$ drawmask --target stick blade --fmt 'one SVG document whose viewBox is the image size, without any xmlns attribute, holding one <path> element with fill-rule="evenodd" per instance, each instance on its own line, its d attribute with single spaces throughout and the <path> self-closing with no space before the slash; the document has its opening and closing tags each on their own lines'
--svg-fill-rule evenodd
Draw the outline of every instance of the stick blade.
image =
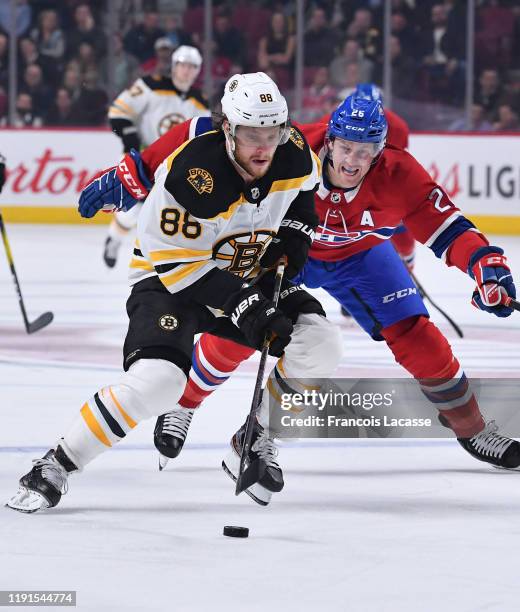
<svg viewBox="0 0 520 612">
<path fill-rule="evenodd" d="M 52 312 L 45 312 L 32 322 L 28 324 L 27 331 L 28 334 L 34 333 L 40 330 L 50 324 L 53 320 L 54 316 Z"/>
<path fill-rule="evenodd" d="M 235 494 L 238 495 L 242 492 L 250 487 L 254 484 L 258 483 L 265 473 L 266 469 L 266 463 L 261 459 L 256 459 L 241 473 L 239 475 L 236 482 L 236 489 Z"/>
</svg>

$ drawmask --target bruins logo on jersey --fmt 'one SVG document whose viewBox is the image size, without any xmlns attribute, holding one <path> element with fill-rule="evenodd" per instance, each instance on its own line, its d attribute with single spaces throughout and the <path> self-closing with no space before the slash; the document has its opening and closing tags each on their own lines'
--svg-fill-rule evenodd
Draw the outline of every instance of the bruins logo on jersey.
<svg viewBox="0 0 520 612">
<path fill-rule="evenodd" d="M 304 145 L 304 141 L 301 135 L 293 128 L 291 128 L 290 133 L 290 139 L 299 149 L 303 150 Z"/>
<path fill-rule="evenodd" d="M 252 233 L 250 232 L 228 236 L 214 245 L 213 252 L 213 258 L 222 261 L 227 261 L 228 265 L 224 269 L 231 273 L 235 274 L 242 277 L 250 273 L 255 267 L 276 232 L 269 230 L 258 230 Z"/>
<path fill-rule="evenodd" d="M 161 119 L 158 125 L 158 134 L 161 135 L 165 134 L 168 131 L 174 126 L 182 123 L 187 120 L 182 114 L 176 113 L 170 113 Z"/>
<path fill-rule="evenodd" d="M 208 171 L 204 169 L 198 168 L 189 169 L 187 180 L 191 185 L 198 193 L 202 195 L 204 193 L 211 194 L 213 190 L 214 183 L 212 175 Z"/>
</svg>

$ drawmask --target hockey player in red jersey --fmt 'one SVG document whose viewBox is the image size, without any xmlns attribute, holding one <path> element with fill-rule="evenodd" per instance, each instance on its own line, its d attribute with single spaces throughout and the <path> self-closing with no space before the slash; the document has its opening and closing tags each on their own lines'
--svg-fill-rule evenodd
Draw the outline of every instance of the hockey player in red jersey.
<svg viewBox="0 0 520 612">
<path fill-rule="evenodd" d="M 391 145 L 406 150 L 409 148 L 409 127 L 405 120 L 396 113 L 388 108 L 384 108 L 385 115 L 387 120 L 388 128 L 386 141 L 387 145 Z M 391 241 L 402 259 L 410 271 L 413 271 L 415 256 L 415 239 L 409 230 L 402 224 L 392 236 Z M 358 98 L 362 98 L 368 100 L 379 100 L 384 107 L 383 95 L 379 87 L 372 83 L 361 83 L 357 85 L 353 95 Z"/>
<path fill-rule="evenodd" d="M 502 303 L 507 295 L 515 297 L 515 287 L 502 249 L 490 245 L 484 236 L 463 215 L 417 161 L 407 152 L 385 144 L 387 124 L 380 102 L 349 97 L 333 114 L 328 126 L 321 124 L 300 126 L 310 145 L 323 159 L 323 174 L 315 199 L 320 222 L 305 268 L 295 279 L 309 287 L 321 287 L 350 311 L 358 323 L 376 340 L 385 340 L 396 360 L 418 381 L 422 390 L 438 410 L 441 421 L 452 429 L 463 448 L 478 459 L 497 466 L 511 468 L 520 466 L 520 444 L 499 434 L 493 422 L 486 424 L 464 373 L 447 340 L 432 322 L 408 272 L 388 240 L 402 221 L 418 240 L 427 246 L 449 266 L 455 266 L 477 281 L 471 302 L 478 308 L 501 317 L 508 316 L 513 312 Z M 192 415 L 183 406 L 193 409 L 206 393 L 220 385 L 247 355 L 243 348 L 221 344 L 214 338 L 203 336 L 194 350 L 193 369 L 180 407 L 174 410 L 175 416 L 188 426 Z M 170 132 L 144 152 L 142 160 L 126 159 L 119 173 L 121 180 L 113 185 L 115 192 L 123 186 L 129 198 L 135 188 L 124 176 L 129 174 L 133 183 L 142 183 L 166 154 L 178 145 L 178 138 L 197 133 L 197 122 L 180 126 L 176 135 Z M 91 216 L 105 204 L 110 205 L 116 200 L 110 186 L 101 191 L 94 186 L 84 192 L 80 206 L 83 216 Z M 171 457 L 180 451 L 185 436 L 179 423 L 172 421 L 170 430 L 156 431 L 164 442 L 171 442 Z M 275 243 L 270 246 L 262 262 L 266 266 L 280 255 Z M 159 420 L 167 425 L 168 417 L 164 414 Z"/>
</svg>

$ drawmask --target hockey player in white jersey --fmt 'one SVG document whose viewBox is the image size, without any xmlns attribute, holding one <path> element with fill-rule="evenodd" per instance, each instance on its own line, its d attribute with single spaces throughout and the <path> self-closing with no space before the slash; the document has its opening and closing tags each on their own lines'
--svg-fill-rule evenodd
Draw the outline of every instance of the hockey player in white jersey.
<svg viewBox="0 0 520 612">
<path fill-rule="evenodd" d="M 69 430 L 42 459 L 35 460 L 32 470 L 21 478 L 18 492 L 7 502 L 8 507 L 27 513 L 56 505 L 67 490 L 69 473 L 81 470 L 97 456 L 124 438 L 141 420 L 167 413 L 182 395 L 190 368 L 194 335 L 205 330 L 259 349 L 267 332 L 271 333 L 270 353 L 279 359 L 273 371 L 281 384 L 301 393 L 316 379 L 332 375 L 342 353 L 339 330 L 328 321 L 317 299 L 285 279 L 277 308 L 271 303 L 274 275 L 271 271 L 254 281 L 261 259 L 272 243 L 277 253 L 287 256 L 287 265 L 301 270 L 311 244 L 317 221 L 314 205 L 314 191 L 319 181 L 320 163 L 300 132 L 289 125 L 287 104 L 274 82 L 264 73 L 235 75 L 227 82 L 222 102 L 223 115 L 215 130 L 187 141 L 167 158 L 155 172 L 155 184 L 147 198 L 138 221 L 138 237 L 130 267 L 132 290 L 127 303 L 129 326 L 124 346 L 124 371 L 119 382 L 104 387 L 87 400 Z M 284 483 L 273 438 L 278 433 L 269 426 L 269 393 L 265 393 L 256 416 L 248 463 L 262 457 L 268 468 L 246 492 L 257 502 L 266 506 L 273 492 L 280 492 Z M 244 434 L 244 425 L 232 437 L 231 450 L 224 463 L 227 474 L 236 479 Z M 281 225 L 288 230 L 271 242 Z"/>
<path fill-rule="evenodd" d="M 171 78 L 158 75 L 147 76 L 137 79 L 130 88 L 126 89 L 114 100 L 109 109 L 108 117 L 112 130 L 121 138 L 124 152 L 129 152 L 132 148 L 138 150 L 149 145 L 172 127 L 191 118 L 201 116 L 210 116 L 207 102 L 199 89 L 192 87 L 201 70 L 202 60 L 200 52 L 194 47 L 182 45 L 172 55 Z M 118 252 L 124 237 L 136 224 L 141 205 L 137 205 L 130 212 L 119 212 L 115 214 L 110 226 L 104 249 L 104 261 L 108 267 L 115 267 Z"/>
</svg>

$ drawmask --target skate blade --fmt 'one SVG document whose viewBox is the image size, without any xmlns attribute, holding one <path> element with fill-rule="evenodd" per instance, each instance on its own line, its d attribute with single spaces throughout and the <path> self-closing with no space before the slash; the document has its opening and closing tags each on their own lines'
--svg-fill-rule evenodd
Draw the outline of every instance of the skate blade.
<svg viewBox="0 0 520 612">
<path fill-rule="evenodd" d="M 49 502 L 39 493 L 20 486 L 16 494 L 6 502 L 5 506 L 14 510 L 24 513 L 32 513 L 49 508 Z"/>
<path fill-rule="evenodd" d="M 159 471 L 162 471 L 166 466 L 168 464 L 169 458 L 159 453 L 159 463 L 158 461 L 159 467 Z"/>
<path fill-rule="evenodd" d="M 257 483 L 256 483 L 245 489 L 245 493 L 258 504 L 264 506 L 268 505 L 272 496 L 272 492 L 268 490 L 264 487 Z M 222 467 L 226 474 L 236 483 L 240 463 L 240 459 L 233 450 L 231 451 L 227 457 L 222 461 Z"/>
</svg>

